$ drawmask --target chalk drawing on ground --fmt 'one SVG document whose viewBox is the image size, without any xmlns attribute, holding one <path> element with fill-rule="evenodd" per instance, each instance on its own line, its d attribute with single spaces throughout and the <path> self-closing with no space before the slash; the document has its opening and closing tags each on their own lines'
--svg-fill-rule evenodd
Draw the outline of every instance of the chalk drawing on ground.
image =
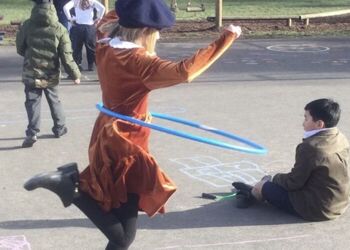
<svg viewBox="0 0 350 250">
<path fill-rule="evenodd" d="M 235 181 L 241 181 L 249 184 L 253 184 L 260 180 L 266 173 L 259 165 L 253 162 L 246 160 L 239 161 L 227 163 L 224 163 L 217 159 L 213 157 L 207 156 L 197 156 L 193 157 L 183 158 L 170 159 L 170 161 L 174 162 L 182 166 L 180 169 L 181 172 L 185 174 L 191 178 L 199 180 L 215 187 L 224 187 L 231 186 L 231 183 Z"/>
<path fill-rule="evenodd" d="M 267 49 L 272 51 L 283 52 L 297 53 L 314 52 L 323 52 L 331 50 L 327 47 L 321 46 L 314 44 L 286 44 L 288 45 L 282 44 L 284 45 L 276 45 L 268 46 Z"/>
<path fill-rule="evenodd" d="M 0 249 L 21 250 L 31 250 L 31 248 L 29 242 L 27 242 L 26 237 L 23 235 L 20 235 L 16 236 L 0 236 Z"/>
</svg>

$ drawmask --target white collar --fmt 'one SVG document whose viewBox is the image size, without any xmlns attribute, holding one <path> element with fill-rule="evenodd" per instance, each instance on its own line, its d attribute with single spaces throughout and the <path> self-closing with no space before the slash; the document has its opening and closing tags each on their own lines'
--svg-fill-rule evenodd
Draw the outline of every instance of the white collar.
<svg viewBox="0 0 350 250">
<path fill-rule="evenodd" d="M 121 41 L 120 38 L 116 37 L 110 40 L 109 41 L 109 46 L 110 46 L 114 48 L 128 49 L 137 48 L 141 48 L 143 47 L 132 42 L 125 41 Z"/>
<path fill-rule="evenodd" d="M 138 48 L 143 48 L 143 47 L 134 43 L 126 41 L 122 41 L 117 37 L 116 37 L 112 39 L 110 38 L 103 38 L 97 41 L 97 43 L 108 43 L 110 47 L 115 48 L 127 49 Z M 147 55 L 152 56 L 156 56 L 156 53 L 152 53 L 152 54 L 147 51 L 146 50 Z"/>
<path fill-rule="evenodd" d="M 309 138 L 310 137 L 322 131 L 328 130 L 331 128 L 322 128 L 324 129 L 319 129 L 308 131 L 304 131 L 304 134 L 303 139 Z"/>
</svg>

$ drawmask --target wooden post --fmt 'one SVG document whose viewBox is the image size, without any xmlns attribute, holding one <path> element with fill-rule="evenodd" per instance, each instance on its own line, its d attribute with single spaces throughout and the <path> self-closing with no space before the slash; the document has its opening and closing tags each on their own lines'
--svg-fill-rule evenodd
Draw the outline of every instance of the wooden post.
<svg viewBox="0 0 350 250">
<path fill-rule="evenodd" d="M 305 21 L 305 25 L 308 26 L 309 24 L 309 18 L 306 18 Z"/>
<path fill-rule="evenodd" d="M 178 8 L 176 0 L 171 0 L 171 4 L 170 7 L 173 12 L 177 12 L 178 10 Z"/>
<path fill-rule="evenodd" d="M 105 12 L 107 13 L 109 9 L 109 1 L 107 0 L 103 0 L 101 1 L 102 3 L 105 7 Z"/>
<path fill-rule="evenodd" d="M 223 0 L 216 0 L 216 22 L 215 20 L 216 24 L 216 29 L 218 29 L 218 31 L 221 26 L 222 28 L 222 4 Z"/>
</svg>

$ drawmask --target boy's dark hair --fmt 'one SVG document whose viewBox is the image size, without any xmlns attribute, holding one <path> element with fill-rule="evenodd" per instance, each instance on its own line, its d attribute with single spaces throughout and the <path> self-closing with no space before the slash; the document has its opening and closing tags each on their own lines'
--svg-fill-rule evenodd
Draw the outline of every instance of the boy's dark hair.
<svg viewBox="0 0 350 250">
<path fill-rule="evenodd" d="M 309 112 L 313 119 L 313 121 L 322 120 L 325 124 L 325 128 L 329 128 L 334 127 L 338 124 L 340 117 L 341 111 L 340 107 L 338 103 L 331 99 L 330 99 L 322 98 L 324 99 L 319 99 L 312 101 L 306 105 L 304 109 Z"/>
</svg>

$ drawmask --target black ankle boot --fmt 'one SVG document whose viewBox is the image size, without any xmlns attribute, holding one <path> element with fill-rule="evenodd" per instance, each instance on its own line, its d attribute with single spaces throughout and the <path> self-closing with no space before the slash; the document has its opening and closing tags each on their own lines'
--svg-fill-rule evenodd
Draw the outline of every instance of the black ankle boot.
<svg viewBox="0 0 350 250">
<path fill-rule="evenodd" d="M 250 193 L 253 188 L 253 186 L 246 184 L 242 182 L 233 182 L 232 185 L 236 190 L 249 191 Z"/>
<path fill-rule="evenodd" d="M 235 203 L 234 203 L 237 208 L 247 208 L 253 205 L 256 201 L 256 200 L 253 195 L 252 195 L 250 191 L 244 190 L 239 190 L 236 195 Z"/>
<path fill-rule="evenodd" d="M 37 188 L 44 188 L 49 190 L 57 194 L 63 203 L 64 207 L 68 207 L 73 201 L 76 191 L 77 186 L 79 181 L 79 174 L 78 169 L 76 163 L 71 163 L 60 167 L 55 171 L 42 173 L 35 176 L 30 179 L 24 184 L 24 188 L 29 191 L 33 190 Z"/>
</svg>

